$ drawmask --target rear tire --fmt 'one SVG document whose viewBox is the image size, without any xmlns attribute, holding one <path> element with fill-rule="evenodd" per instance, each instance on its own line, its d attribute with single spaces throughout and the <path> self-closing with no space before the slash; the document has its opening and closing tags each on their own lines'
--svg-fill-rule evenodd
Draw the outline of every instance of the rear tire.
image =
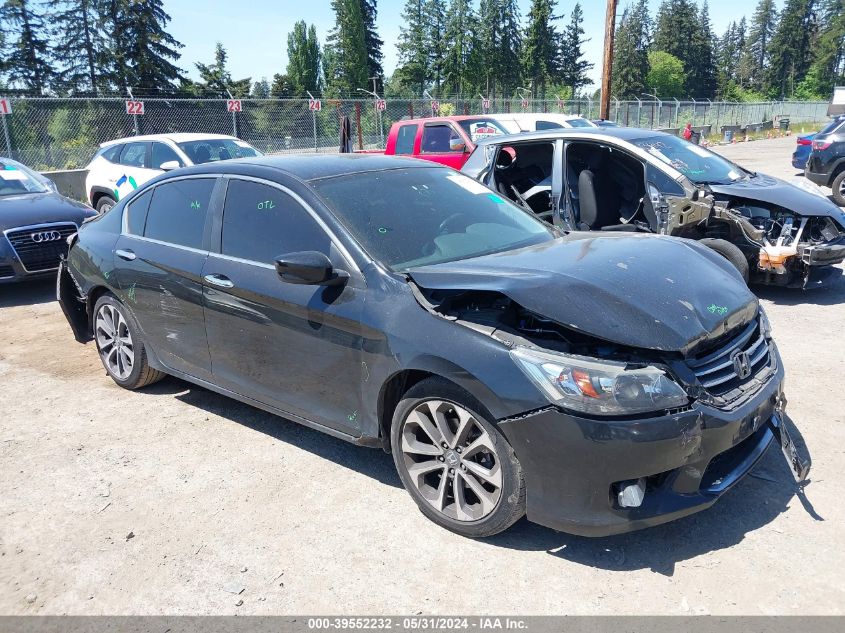
<svg viewBox="0 0 845 633">
<path fill-rule="evenodd" d="M 845 207 L 845 170 L 843 170 L 834 178 L 831 184 L 832 192 L 832 196 L 837 205 L 841 207 Z"/>
<path fill-rule="evenodd" d="M 750 269 L 748 261 L 743 252 L 735 245 L 727 240 L 714 238 L 706 238 L 699 240 L 702 244 L 713 250 L 721 255 L 737 268 L 747 284 L 749 280 Z"/>
<path fill-rule="evenodd" d="M 112 294 L 108 293 L 101 296 L 96 303 L 93 314 L 93 332 L 99 355 L 108 375 L 121 387 L 131 390 L 136 390 L 161 380 L 166 374 L 150 367 L 145 347 L 139 330 L 127 309 Z"/>
<path fill-rule="evenodd" d="M 526 490 L 521 466 L 512 448 L 496 426 L 490 422 L 490 415 L 478 401 L 459 387 L 441 378 L 432 377 L 417 383 L 405 394 L 394 412 L 391 430 L 391 445 L 394 461 L 403 484 L 424 515 L 439 525 L 460 535 L 472 538 L 488 537 L 505 530 L 524 515 Z"/>
<path fill-rule="evenodd" d="M 117 204 L 115 200 L 109 196 L 102 196 L 98 201 L 96 207 L 97 212 L 100 214 L 106 213 L 108 211 Z"/>
</svg>

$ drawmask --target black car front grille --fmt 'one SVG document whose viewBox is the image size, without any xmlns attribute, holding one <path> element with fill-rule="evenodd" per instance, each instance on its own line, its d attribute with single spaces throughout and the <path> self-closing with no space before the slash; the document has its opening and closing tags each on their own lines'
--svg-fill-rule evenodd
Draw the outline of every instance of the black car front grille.
<svg viewBox="0 0 845 633">
<path fill-rule="evenodd" d="M 700 385 L 718 404 L 725 405 L 730 404 L 754 392 L 767 381 L 773 369 L 773 358 L 769 342 L 761 331 L 759 323 L 757 319 L 749 324 L 738 334 L 714 351 L 687 361 L 697 378 Z"/>
<path fill-rule="evenodd" d="M 67 238 L 77 230 L 77 226 L 72 223 L 63 223 L 44 226 L 8 230 L 5 235 L 26 271 L 31 273 L 47 271 L 57 268 L 62 257 L 66 256 L 68 251 Z"/>
<path fill-rule="evenodd" d="M 0 279 L 6 278 L 14 276 L 14 271 L 10 265 L 0 264 Z"/>
</svg>

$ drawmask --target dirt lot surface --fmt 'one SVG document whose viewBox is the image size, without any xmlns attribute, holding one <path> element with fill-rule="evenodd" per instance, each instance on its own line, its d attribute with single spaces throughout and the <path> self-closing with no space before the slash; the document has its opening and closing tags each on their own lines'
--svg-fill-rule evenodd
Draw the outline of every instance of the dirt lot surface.
<svg viewBox="0 0 845 633">
<path fill-rule="evenodd" d="M 611 614 L 845 614 L 845 513 L 841 485 L 845 460 L 845 407 L 842 402 L 845 343 L 845 281 L 823 292 L 757 290 L 768 310 L 787 370 L 788 409 L 813 455 L 812 483 L 800 495 L 778 450 L 771 450 L 754 472 L 709 511 L 661 527 L 598 541 L 565 535 L 521 521 L 504 535 L 484 541 L 467 541 L 426 521 L 401 487 L 388 454 L 356 447 L 171 378 L 136 394 L 119 389 L 104 373 L 93 346 L 75 343 L 53 297 L 51 283 L 0 288 L 0 614 L 414 614 L 418 613 Z M 790 178 L 791 139 L 728 147 L 722 151 L 753 168 Z"/>
</svg>

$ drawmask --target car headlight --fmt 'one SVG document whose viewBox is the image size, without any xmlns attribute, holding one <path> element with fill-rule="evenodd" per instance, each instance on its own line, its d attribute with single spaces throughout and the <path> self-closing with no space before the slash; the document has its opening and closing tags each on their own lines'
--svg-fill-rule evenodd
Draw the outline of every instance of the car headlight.
<svg viewBox="0 0 845 633">
<path fill-rule="evenodd" d="M 627 363 L 601 360 L 579 356 L 545 352 L 518 346 L 510 352 L 517 365 L 552 403 L 568 409 L 596 415 L 629 415 L 685 406 L 690 401 L 685 391 L 661 369 L 651 366 L 627 369 Z"/>
</svg>

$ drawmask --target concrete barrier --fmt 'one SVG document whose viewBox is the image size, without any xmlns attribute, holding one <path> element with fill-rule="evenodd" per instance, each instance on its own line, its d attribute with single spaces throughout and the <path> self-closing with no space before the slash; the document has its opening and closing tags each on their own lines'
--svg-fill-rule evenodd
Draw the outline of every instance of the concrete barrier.
<svg viewBox="0 0 845 633">
<path fill-rule="evenodd" d="M 87 169 L 80 169 L 76 170 L 63 170 L 42 172 L 43 175 L 53 181 L 62 195 L 77 200 L 88 203 L 85 185 L 85 180 L 88 173 Z"/>
</svg>

